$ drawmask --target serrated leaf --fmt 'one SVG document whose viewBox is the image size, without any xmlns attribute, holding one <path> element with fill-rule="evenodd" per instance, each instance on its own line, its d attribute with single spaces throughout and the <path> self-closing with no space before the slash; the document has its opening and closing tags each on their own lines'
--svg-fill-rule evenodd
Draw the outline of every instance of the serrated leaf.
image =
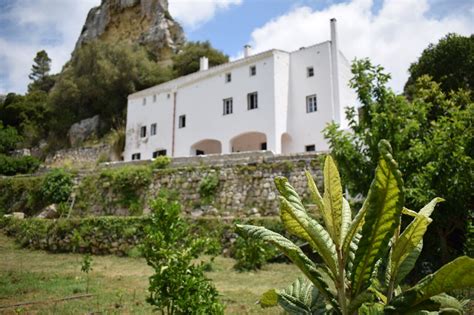
<svg viewBox="0 0 474 315">
<path fill-rule="evenodd" d="M 400 216 L 404 201 L 403 186 L 402 178 L 397 165 L 390 153 L 390 146 L 386 140 L 379 143 L 380 159 L 375 173 L 375 177 L 370 188 L 367 199 L 367 211 L 364 224 L 362 228 L 361 237 L 356 253 L 353 267 L 351 275 L 352 289 L 353 294 L 356 295 L 369 286 L 371 277 L 377 260 L 385 253 L 391 238 L 398 225 Z"/>
<path fill-rule="evenodd" d="M 334 244 L 328 233 L 324 229 L 318 222 L 311 218 L 304 212 L 293 206 L 289 201 L 282 197 L 280 197 L 281 209 L 280 214 L 283 224 L 288 232 L 307 241 L 311 246 L 321 257 L 331 271 L 335 278 L 337 275 L 337 269 L 336 262 L 337 256 Z"/>
<path fill-rule="evenodd" d="M 278 292 L 278 303 L 286 311 L 291 314 L 319 314 L 325 311 L 325 305 L 323 300 L 322 300 L 318 291 L 311 282 L 303 278 L 299 278 L 285 289 Z"/>
<path fill-rule="evenodd" d="M 339 173 L 335 164 L 331 156 L 327 156 L 324 165 L 324 192 L 323 199 L 324 207 L 329 214 L 328 231 L 332 238 L 338 249 L 341 243 L 342 214 L 343 200 L 342 187 Z"/>
<path fill-rule="evenodd" d="M 433 199 L 419 211 L 419 214 L 428 217 L 430 217 L 434 209 L 438 202 L 439 203 L 444 201 L 446 201 L 442 198 L 437 197 Z"/>
<path fill-rule="evenodd" d="M 236 225 L 238 232 L 245 234 L 249 237 L 257 238 L 275 245 L 293 262 L 314 285 L 333 307 L 337 309 L 338 306 L 335 298 L 329 290 L 329 286 L 326 282 L 326 277 L 308 257 L 303 252 L 299 247 L 289 240 L 279 234 L 262 227 L 249 225 Z"/>
<path fill-rule="evenodd" d="M 433 274 L 431 274 L 422 279 L 418 284 L 394 298 L 390 304 L 401 313 L 407 312 L 412 309 L 416 309 L 417 305 L 431 298 L 444 292 L 448 292 L 452 290 L 474 287 L 474 259 L 466 256 L 462 256 L 445 265 Z"/>
<path fill-rule="evenodd" d="M 400 266 L 403 262 L 417 246 L 421 242 L 429 224 L 431 223 L 431 219 L 423 215 L 417 215 L 414 220 L 410 223 L 393 245 L 390 258 L 391 264 L 390 268 L 391 272 L 391 278 L 396 278 L 397 273 Z"/>
<path fill-rule="evenodd" d="M 395 280 L 395 284 L 400 284 L 403 280 L 410 272 L 414 267 L 418 258 L 421 253 L 423 246 L 423 241 L 420 241 L 420 242 L 410 253 L 401 263 L 398 269 Z"/>
<path fill-rule="evenodd" d="M 405 207 L 403 207 L 402 211 L 402 215 L 403 214 L 410 216 L 415 217 L 419 214 L 417 212 L 409 209 Z"/>
<path fill-rule="evenodd" d="M 383 315 L 384 313 L 384 305 L 379 303 L 365 303 L 359 308 L 358 313 L 360 315 Z"/>
<path fill-rule="evenodd" d="M 327 229 L 328 227 L 329 214 L 326 211 L 325 207 L 324 206 L 323 199 L 320 194 L 316 184 L 310 172 L 306 170 L 305 174 L 307 178 L 308 186 L 312 200 L 316 205 L 319 212 L 319 215 L 322 217 L 326 227 Z"/>
<path fill-rule="evenodd" d="M 347 234 L 349 230 L 352 219 L 352 214 L 349 202 L 344 198 L 343 199 L 342 216 L 341 235 L 341 239 L 342 243 L 343 243 Z"/>
<path fill-rule="evenodd" d="M 345 237 L 343 245 L 343 249 L 344 261 L 348 262 L 349 257 L 348 257 L 351 253 L 351 249 L 353 246 L 354 239 L 359 232 L 363 225 L 365 221 L 365 215 L 367 211 L 367 198 L 362 207 L 356 215 L 354 219 L 351 223 Z M 356 241 L 358 242 L 360 238 Z M 355 254 L 353 252 L 353 257 Z"/>
<path fill-rule="evenodd" d="M 460 301 L 453 297 L 447 294 L 443 293 L 443 294 L 436 295 L 432 297 L 412 308 L 408 311 L 411 313 L 424 310 L 429 311 L 435 311 L 438 315 L 438 312 L 443 312 L 442 309 L 447 315 L 446 311 L 449 310 L 453 314 L 462 314 L 463 309 L 464 305 Z"/>
</svg>

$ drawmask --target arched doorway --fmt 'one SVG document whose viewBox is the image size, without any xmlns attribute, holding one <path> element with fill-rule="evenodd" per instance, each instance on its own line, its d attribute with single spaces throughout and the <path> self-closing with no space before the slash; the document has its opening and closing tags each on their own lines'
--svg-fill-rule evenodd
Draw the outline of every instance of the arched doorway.
<svg viewBox="0 0 474 315">
<path fill-rule="evenodd" d="M 231 148 L 231 152 L 239 152 L 252 151 L 267 150 L 267 138 L 265 134 L 260 132 L 248 132 L 239 135 L 231 139 L 230 144 Z"/>
<path fill-rule="evenodd" d="M 213 139 L 206 139 L 198 142 L 197 142 L 191 146 L 191 150 L 190 155 L 193 156 L 201 155 L 216 154 L 220 154 L 222 151 L 222 146 L 220 141 Z"/>
</svg>

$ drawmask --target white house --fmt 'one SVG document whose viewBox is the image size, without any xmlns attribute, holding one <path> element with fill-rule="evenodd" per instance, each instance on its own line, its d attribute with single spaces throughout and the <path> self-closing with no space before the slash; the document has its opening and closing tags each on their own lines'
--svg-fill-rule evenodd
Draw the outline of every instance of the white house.
<svg viewBox="0 0 474 315">
<path fill-rule="evenodd" d="M 328 146 L 321 132 L 328 122 L 334 121 L 346 127 L 344 108 L 356 104 L 356 96 L 347 85 L 351 75 L 349 63 L 338 49 L 337 41 L 336 20 L 331 18 L 331 40 L 290 52 L 275 49 L 252 55 L 249 46 L 245 47 L 244 58 L 210 68 L 206 57 L 201 58 L 201 71 L 129 95 L 127 112 L 125 160 L 150 159 L 159 155 L 180 156 L 227 153 L 257 150 L 270 150 L 278 154 L 328 150 Z"/>
</svg>

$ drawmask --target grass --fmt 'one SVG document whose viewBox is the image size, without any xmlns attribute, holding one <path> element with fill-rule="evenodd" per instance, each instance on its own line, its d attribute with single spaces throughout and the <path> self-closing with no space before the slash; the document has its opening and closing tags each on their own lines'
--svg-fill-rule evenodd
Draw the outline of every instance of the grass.
<svg viewBox="0 0 474 315">
<path fill-rule="evenodd" d="M 143 258 L 124 258 L 112 256 L 93 256 L 92 270 L 89 274 L 90 278 L 89 291 L 93 297 L 57 302 L 50 301 L 86 293 L 86 275 L 80 271 L 83 256 L 76 254 L 52 254 L 42 251 L 19 249 L 13 241 L 0 233 L 0 307 L 30 301 L 43 301 L 44 303 L 18 307 L 0 308 L 0 314 L 76 314 L 93 313 L 116 314 L 147 314 L 154 310 L 145 301 L 147 295 L 148 277 L 152 272 Z M 214 261 L 213 270 L 206 275 L 212 279 L 222 296 L 222 300 L 226 305 L 226 314 L 279 314 L 279 309 L 262 309 L 255 304 L 261 294 L 271 288 L 283 288 L 299 276 L 299 272 L 294 266 L 286 264 L 272 264 L 265 266 L 263 271 L 238 273 L 232 268 L 235 260 L 218 256 Z"/>
</svg>

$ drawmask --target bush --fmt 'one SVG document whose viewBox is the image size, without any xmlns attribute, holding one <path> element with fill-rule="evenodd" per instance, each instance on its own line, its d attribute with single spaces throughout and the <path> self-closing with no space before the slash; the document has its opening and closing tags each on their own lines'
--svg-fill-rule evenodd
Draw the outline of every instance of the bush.
<svg viewBox="0 0 474 315">
<path fill-rule="evenodd" d="M 203 203 L 207 204 L 211 202 L 214 196 L 216 190 L 219 184 L 219 181 L 218 174 L 214 173 L 211 173 L 202 179 L 199 185 L 199 193 Z"/>
<path fill-rule="evenodd" d="M 73 185 L 73 176 L 69 173 L 63 169 L 55 169 L 48 173 L 44 179 L 41 191 L 44 197 L 48 200 L 53 203 L 59 203 L 67 201 L 72 191 Z"/>
<path fill-rule="evenodd" d="M 4 175 L 9 176 L 20 174 L 29 174 L 35 172 L 39 167 L 41 163 L 39 160 L 31 156 L 15 157 L 11 157 L 0 153 L 0 175 Z"/>
<path fill-rule="evenodd" d="M 285 177 L 275 177 L 275 184 L 280 194 L 280 216 L 287 231 L 307 242 L 318 256 L 322 263 L 308 257 L 295 243 L 281 235 L 265 228 L 251 225 L 238 225 L 239 232 L 248 237 L 266 241 L 281 250 L 305 275 L 284 290 L 270 290 L 263 295 L 260 304 L 264 307 L 279 305 L 291 314 L 418 314 L 439 313 L 462 314 L 464 303 L 445 293 L 474 286 L 474 259 L 466 256 L 456 258 L 408 289 L 404 285 L 403 280 L 414 267 L 423 247 L 423 237 L 432 221 L 431 216 L 437 204 L 444 199 L 434 198 L 418 212 L 404 208 L 405 188 L 398 165 L 392 156 L 390 144 L 384 140 L 379 143 L 379 157 L 375 175 L 363 206 L 354 218 L 348 202 L 344 197 L 339 173 L 332 158 L 327 156 L 324 167 L 324 195 L 320 194 L 310 173 L 306 173 L 311 197 L 323 222 L 317 222 L 316 213 L 306 210 L 299 196 Z M 402 214 L 411 222 L 402 228 Z"/>
<path fill-rule="evenodd" d="M 251 240 L 244 236 L 239 236 L 233 245 L 233 249 L 231 254 L 237 261 L 233 268 L 239 271 L 252 271 L 260 269 L 269 259 L 274 257 L 278 252 L 273 248 L 267 244 L 260 240 Z"/>
<path fill-rule="evenodd" d="M 171 158 L 167 156 L 159 156 L 153 160 L 152 165 L 152 169 L 163 169 L 167 167 L 168 167 L 171 162 Z"/>
<path fill-rule="evenodd" d="M 41 191 L 43 183 L 43 176 L 36 176 L 32 177 L 18 177 L 0 178 L 0 215 L 13 212 L 23 212 L 29 216 L 34 215 L 47 205 L 49 201 L 43 197 L 43 195 Z"/>
<path fill-rule="evenodd" d="M 185 221 L 180 217 L 180 205 L 176 202 L 171 202 L 165 197 L 159 197 L 150 204 L 153 211 L 150 224 L 145 227 L 145 237 L 142 249 L 147 262 L 156 272 L 149 279 L 149 295 L 146 301 L 155 306 L 164 314 L 223 314 L 224 307 L 218 300 L 218 293 L 213 285 L 204 275 L 205 264 L 194 264 L 193 260 L 205 251 L 208 240 L 191 235 L 189 227 Z"/>
</svg>

